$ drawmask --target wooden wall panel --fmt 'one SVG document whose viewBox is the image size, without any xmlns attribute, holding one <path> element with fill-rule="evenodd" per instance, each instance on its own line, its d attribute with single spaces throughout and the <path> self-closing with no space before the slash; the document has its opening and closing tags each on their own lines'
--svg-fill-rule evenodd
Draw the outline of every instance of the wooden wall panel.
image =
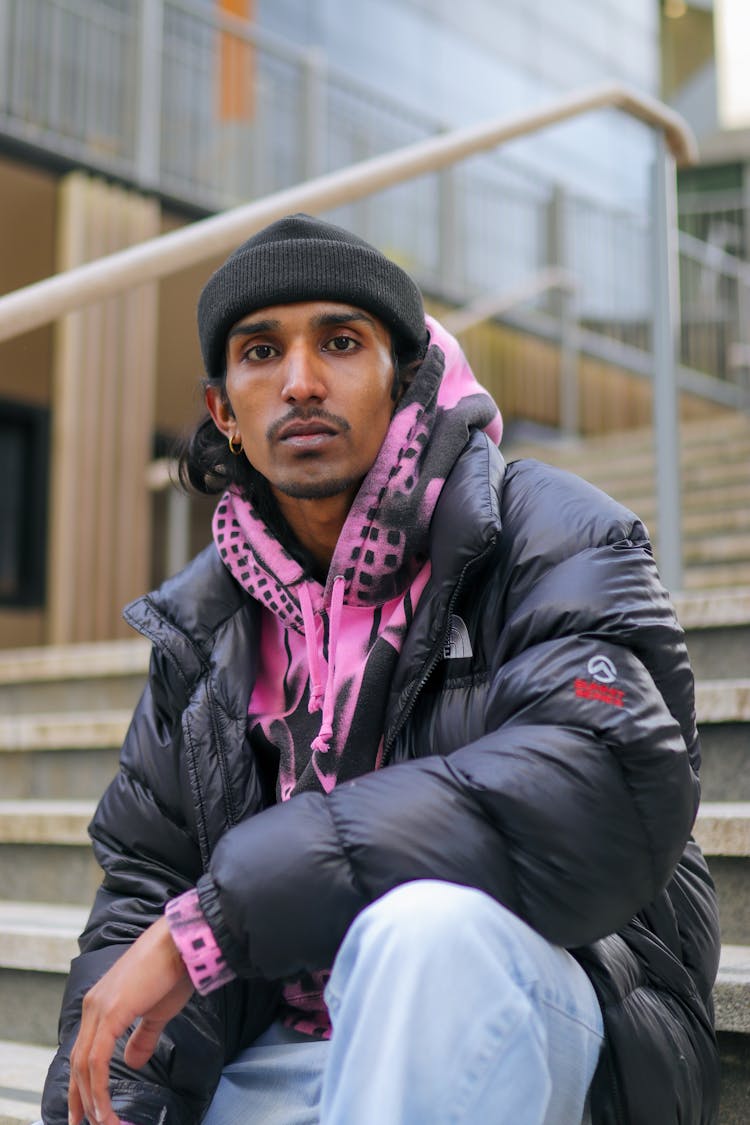
<svg viewBox="0 0 750 1125">
<path fill-rule="evenodd" d="M 150 284 L 64 317 L 56 327 L 53 372 L 53 418 L 49 566 L 49 643 L 65 643 L 112 638 L 129 632 L 120 619 L 123 604 L 148 588 L 150 560 L 150 498 L 146 485 L 146 468 L 151 456 L 156 372 L 157 285 Z M 62 271 L 159 233 L 159 208 L 157 202 L 77 172 L 61 181 L 58 226 L 57 268 Z"/>
</svg>

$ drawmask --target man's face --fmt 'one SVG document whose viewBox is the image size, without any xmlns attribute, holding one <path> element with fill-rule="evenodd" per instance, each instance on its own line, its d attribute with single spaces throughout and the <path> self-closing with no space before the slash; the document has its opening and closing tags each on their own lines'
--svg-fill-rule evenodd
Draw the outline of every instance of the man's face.
<svg viewBox="0 0 750 1125">
<path fill-rule="evenodd" d="M 239 441 L 255 469 L 266 477 L 275 493 L 304 500 L 315 500 L 344 494 L 350 503 L 376 457 L 388 428 L 394 407 L 392 392 L 394 373 L 389 332 L 379 320 L 360 309 L 339 302 L 322 301 L 273 306 L 251 312 L 229 331 L 226 346 L 226 401 L 211 387 L 207 394 L 208 407 L 221 431 Z"/>
</svg>

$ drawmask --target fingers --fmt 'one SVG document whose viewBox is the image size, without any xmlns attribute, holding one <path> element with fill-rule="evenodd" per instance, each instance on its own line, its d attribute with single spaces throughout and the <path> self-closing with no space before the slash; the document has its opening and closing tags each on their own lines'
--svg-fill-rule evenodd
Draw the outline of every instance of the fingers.
<svg viewBox="0 0 750 1125">
<path fill-rule="evenodd" d="M 119 1120 L 112 1110 L 109 1092 L 109 1065 L 116 1041 L 117 1033 L 107 1027 L 96 985 L 84 998 L 80 1033 L 72 1052 L 70 1062 L 71 1074 L 68 1097 L 69 1116 L 73 1125 L 78 1125 L 84 1115 L 94 1125 L 119 1125 Z"/>
<path fill-rule="evenodd" d="M 124 1057 L 126 1064 L 137 1068 L 143 1066 L 151 1056 L 165 1024 L 183 1008 L 194 991 L 189 976 L 171 938 L 166 920 L 162 918 L 145 931 L 84 997 L 79 1033 L 71 1055 L 71 1073 L 68 1102 L 72 1125 L 79 1125 L 84 1115 L 92 1125 L 119 1125 L 119 1120 L 112 1108 L 109 1092 L 109 1068 L 117 1040 L 139 1017 L 143 1017 L 126 1048 Z"/>
<path fill-rule="evenodd" d="M 84 1115 L 84 1110 L 82 1101 L 79 1094 L 77 1085 L 74 1081 L 71 1073 L 71 1079 L 68 1094 L 68 1109 L 69 1125 L 79 1125 L 83 1119 Z"/>
</svg>

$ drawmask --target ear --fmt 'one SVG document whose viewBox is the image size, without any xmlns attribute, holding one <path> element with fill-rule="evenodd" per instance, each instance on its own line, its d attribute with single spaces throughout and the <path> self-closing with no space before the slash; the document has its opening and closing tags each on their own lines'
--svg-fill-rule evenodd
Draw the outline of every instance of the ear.
<svg viewBox="0 0 750 1125">
<path fill-rule="evenodd" d="M 228 438 L 236 436 L 237 432 L 236 420 L 229 401 L 222 387 L 210 385 L 205 389 L 205 400 L 206 406 L 215 424 L 221 433 Z"/>
</svg>

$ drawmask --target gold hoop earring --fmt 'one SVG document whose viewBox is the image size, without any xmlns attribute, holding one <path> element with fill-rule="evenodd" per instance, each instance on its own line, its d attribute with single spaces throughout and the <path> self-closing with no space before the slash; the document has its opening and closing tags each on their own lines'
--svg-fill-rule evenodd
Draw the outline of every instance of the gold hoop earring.
<svg viewBox="0 0 750 1125">
<path fill-rule="evenodd" d="M 237 435 L 230 435 L 228 439 L 228 443 L 229 449 L 233 456 L 238 456 L 242 451 L 242 440 L 243 439 L 239 438 L 239 445 L 235 446 L 234 442 Z"/>
</svg>

